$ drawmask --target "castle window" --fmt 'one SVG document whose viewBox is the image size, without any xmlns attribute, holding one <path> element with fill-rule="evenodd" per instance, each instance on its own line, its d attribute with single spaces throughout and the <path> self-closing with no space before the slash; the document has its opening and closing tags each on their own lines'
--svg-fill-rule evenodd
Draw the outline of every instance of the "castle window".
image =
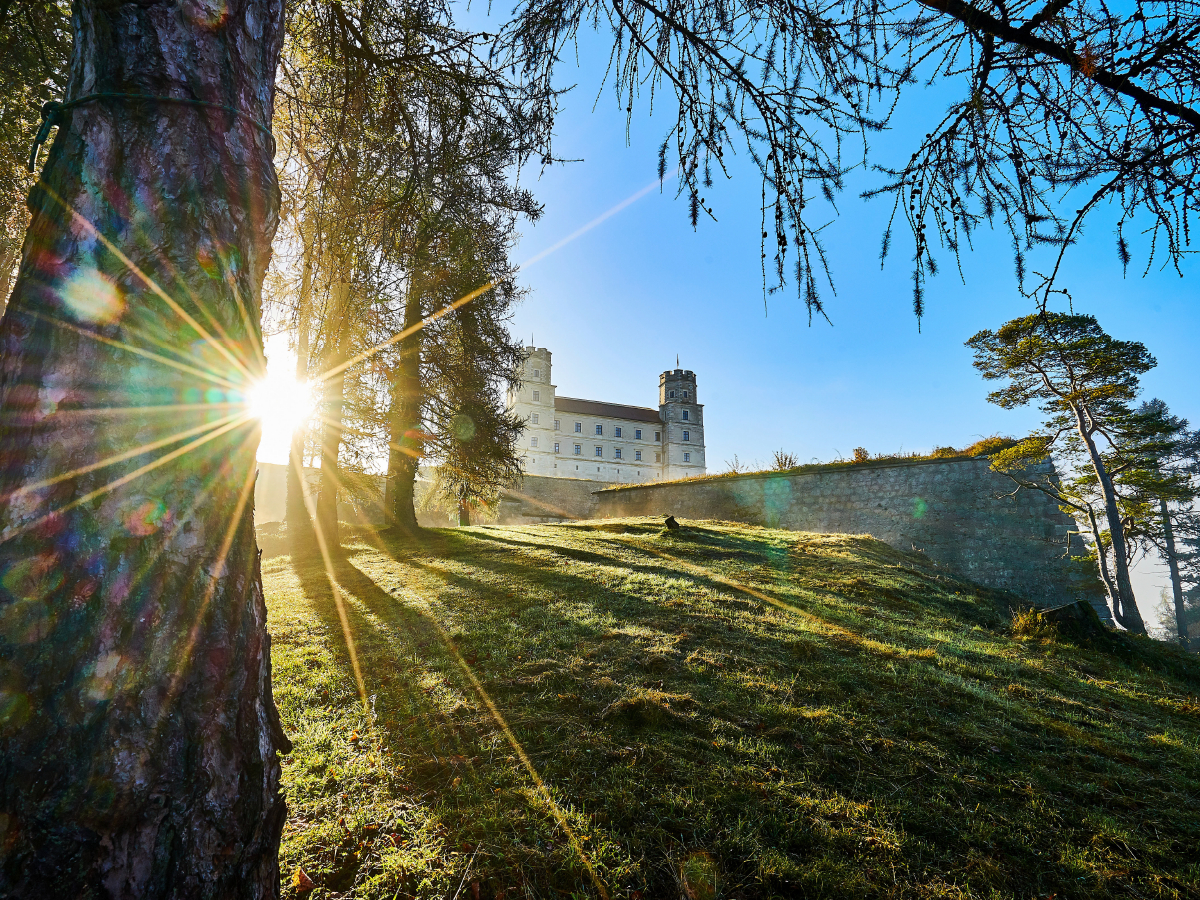
<svg viewBox="0 0 1200 900">
<path fill-rule="evenodd" d="M 655 456 L 655 462 L 657 463 L 661 463 L 661 453 L 656 451 Z"/>
<path fill-rule="evenodd" d="M 622 438 L 622 428 L 618 425 L 615 429 L 615 437 Z"/>
<path fill-rule="evenodd" d="M 540 391 L 535 390 L 533 393 L 533 402 L 540 402 Z"/>
<path fill-rule="evenodd" d="M 531 420 L 532 424 L 539 424 L 539 413 L 532 413 Z"/>
<path fill-rule="evenodd" d="M 689 410 L 685 409 L 682 412 L 682 418 L 685 422 L 689 420 Z"/>
<path fill-rule="evenodd" d="M 685 452 L 684 455 L 684 462 L 690 462 L 691 460 L 691 456 L 690 452 Z"/>
<path fill-rule="evenodd" d="M 635 450 L 635 461 L 642 461 L 642 450 Z"/>
<path fill-rule="evenodd" d="M 554 431 L 558 431 L 560 427 L 560 420 L 556 419 L 554 421 Z"/>
<path fill-rule="evenodd" d="M 555 454 L 561 453 L 560 452 L 560 443 L 555 441 L 554 446 L 554 450 Z"/>
<path fill-rule="evenodd" d="M 595 426 L 595 435 L 603 435 L 603 427 L 600 423 Z"/>
<path fill-rule="evenodd" d="M 581 444 L 574 444 L 574 455 L 581 455 L 582 449 Z"/>
<path fill-rule="evenodd" d="M 595 457 L 603 457 L 603 450 L 602 446 L 595 446 Z"/>
<path fill-rule="evenodd" d="M 635 429 L 635 439 L 640 440 L 642 439 L 642 433 L 641 429 Z"/>
<path fill-rule="evenodd" d="M 690 440 L 690 433 L 687 429 L 682 432 L 682 440 L 686 442 Z"/>
<path fill-rule="evenodd" d="M 659 431 L 655 431 L 654 434 L 654 439 L 657 443 L 661 441 L 661 434 Z"/>
<path fill-rule="evenodd" d="M 541 370 L 536 368 L 533 371 L 533 379 L 540 379 L 541 375 Z"/>
<path fill-rule="evenodd" d="M 575 422 L 575 433 L 582 433 L 582 422 Z"/>
<path fill-rule="evenodd" d="M 614 452 L 615 459 L 622 459 L 623 455 L 622 448 L 617 447 Z"/>
<path fill-rule="evenodd" d="M 668 392 L 669 399 L 670 398 L 674 399 L 676 395 L 676 391 L 672 390 Z"/>
<path fill-rule="evenodd" d="M 530 446 L 533 448 L 538 448 L 538 439 L 536 436 L 531 438 L 531 442 Z"/>
<path fill-rule="evenodd" d="M 683 399 L 688 399 L 689 397 L 689 391 L 687 390 L 683 390 L 682 395 Z"/>
</svg>

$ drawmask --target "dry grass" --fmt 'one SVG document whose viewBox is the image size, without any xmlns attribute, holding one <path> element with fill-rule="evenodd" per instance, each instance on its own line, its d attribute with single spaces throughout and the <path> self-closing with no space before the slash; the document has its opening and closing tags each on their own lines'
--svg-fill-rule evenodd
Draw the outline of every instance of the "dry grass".
<svg viewBox="0 0 1200 900">
<path fill-rule="evenodd" d="M 951 578 L 870 538 L 808 534 L 712 523 L 689 523 L 682 533 L 663 533 L 656 521 L 626 520 L 607 524 L 435 530 L 416 543 L 362 534 L 330 561 L 337 600 L 319 553 L 266 542 L 263 570 L 270 610 L 277 699 L 296 749 L 284 762 L 290 815 L 282 851 L 286 896 L 336 897 L 781 897 L 1199 897 L 1200 662 L 1151 642 L 1106 637 L 1079 644 L 1043 625 L 1014 628 L 1004 598 Z M 364 701 L 353 673 L 351 644 L 362 674 Z"/>
</svg>

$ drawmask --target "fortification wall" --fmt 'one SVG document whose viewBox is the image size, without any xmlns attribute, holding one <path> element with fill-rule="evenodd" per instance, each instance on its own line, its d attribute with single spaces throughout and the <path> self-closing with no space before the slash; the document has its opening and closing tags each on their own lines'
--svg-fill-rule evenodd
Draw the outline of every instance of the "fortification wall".
<svg viewBox="0 0 1200 900">
<path fill-rule="evenodd" d="M 594 515 L 602 518 L 649 515 L 725 520 L 815 532 L 869 534 L 903 551 L 915 550 L 975 582 L 1012 591 L 1038 605 L 1053 606 L 1086 597 L 1106 619 L 1108 615 L 1094 578 L 1087 570 L 1065 558 L 1069 540 L 1073 554 L 1084 552 L 1073 521 L 1043 494 L 1025 489 L 1013 494 L 1014 483 L 991 470 L 986 459 L 888 461 L 794 473 L 764 473 L 599 490 Z"/>
<path fill-rule="evenodd" d="M 504 492 L 497 511 L 499 524 L 530 524 L 592 518 L 596 517 L 597 492 L 611 483 L 579 479 L 568 479 L 525 475 L 518 484 Z"/>
</svg>

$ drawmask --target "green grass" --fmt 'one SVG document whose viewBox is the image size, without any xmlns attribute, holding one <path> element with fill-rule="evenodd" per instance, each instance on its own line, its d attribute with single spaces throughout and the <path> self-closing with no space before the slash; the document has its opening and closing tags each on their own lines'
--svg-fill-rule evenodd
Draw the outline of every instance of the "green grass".
<svg viewBox="0 0 1200 900">
<path fill-rule="evenodd" d="M 1176 898 L 1200 896 L 1200 662 L 1167 647 L 1125 637 L 1069 638 L 1008 610 L 1005 597 L 960 581 L 870 538 L 808 534 L 713 523 L 690 523 L 683 533 L 664 533 L 656 520 L 433 531 L 417 544 L 374 534 L 354 535 L 331 562 L 338 598 L 316 550 L 292 557 L 283 541 L 264 539 L 263 577 L 270 611 L 276 698 L 295 749 L 283 762 L 289 814 L 281 851 L 286 896 L 553 898 L 797 897 Z M 356 684 L 348 633 L 361 671 L 365 703 Z"/>
</svg>

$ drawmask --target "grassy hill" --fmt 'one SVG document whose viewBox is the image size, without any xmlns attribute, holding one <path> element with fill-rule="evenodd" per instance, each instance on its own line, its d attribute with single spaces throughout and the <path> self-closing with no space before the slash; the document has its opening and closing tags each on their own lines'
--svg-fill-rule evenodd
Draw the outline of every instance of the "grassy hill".
<svg viewBox="0 0 1200 900">
<path fill-rule="evenodd" d="M 263 576 L 270 610 L 276 697 L 295 750 L 283 763 L 290 812 L 282 849 L 285 896 L 548 898 L 806 897 L 1200 898 L 1200 661 L 1163 646 L 1122 636 L 1069 637 L 1029 616 L 1013 617 L 1003 596 L 958 580 L 872 539 L 696 522 L 668 534 L 655 519 L 611 523 L 434 531 L 416 545 L 363 533 L 328 560 L 313 548 L 292 557 L 285 541 L 264 536 Z"/>
</svg>

